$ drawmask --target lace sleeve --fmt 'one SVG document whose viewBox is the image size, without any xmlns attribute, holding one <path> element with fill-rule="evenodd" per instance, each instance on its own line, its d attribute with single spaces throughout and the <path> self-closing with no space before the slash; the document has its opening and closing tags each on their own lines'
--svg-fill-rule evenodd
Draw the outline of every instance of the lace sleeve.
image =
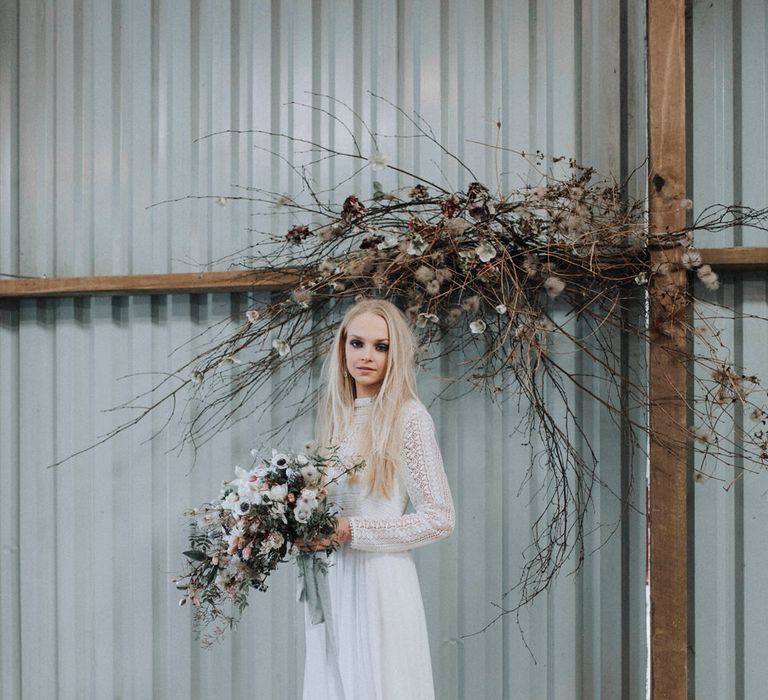
<svg viewBox="0 0 768 700">
<path fill-rule="evenodd" d="M 350 546 L 354 549 L 373 551 L 400 551 L 410 549 L 448 537 L 453 531 L 455 518 L 454 507 L 435 433 L 433 420 L 424 405 L 416 404 L 415 410 L 409 410 L 403 422 L 402 455 L 407 491 L 415 511 L 397 518 L 373 519 L 358 516 L 349 518 L 352 537 Z"/>
</svg>

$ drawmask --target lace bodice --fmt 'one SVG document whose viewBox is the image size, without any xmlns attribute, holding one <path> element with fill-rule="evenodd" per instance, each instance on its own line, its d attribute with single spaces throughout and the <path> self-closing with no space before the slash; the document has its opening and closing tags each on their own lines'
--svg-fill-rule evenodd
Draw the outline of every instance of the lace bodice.
<svg viewBox="0 0 768 700">
<path fill-rule="evenodd" d="M 330 485 L 329 498 L 339 506 L 342 515 L 349 517 L 352 536 L 350 546 L 354 549 L 373 551 L 400 551 L 414 548 L 449 536 L 453 530 L 455 518 L 454 507 L 435 433 L 434 421 L 422 403 L 414 400 L 405 407 L 400 423 L 402 434 L 401 458 L 389 498 L 376 494 L 368 494 L 364 478 L 351 486 L 345 479 Z M 341 443 L 339 453 L 342 463 L 352 457 L 362 427 L 368 419 L 372 398 L 355 398 L 354 419 L 353 424 Z M 405 513 L 409 502 L 413 505 L 414 512 Z"/>
</svg>

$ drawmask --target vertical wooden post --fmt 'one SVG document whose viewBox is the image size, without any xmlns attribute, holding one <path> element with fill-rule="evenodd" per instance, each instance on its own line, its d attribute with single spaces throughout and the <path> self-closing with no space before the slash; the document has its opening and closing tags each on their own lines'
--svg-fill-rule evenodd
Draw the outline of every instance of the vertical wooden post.
<svg viewBox="0 0 768 700">
<path fill-rule="evenodd" d="M 651 612 L 651 698 L 681 700 L 688 697 L 688 631 L 686 487 L 687 483 L 686 376 L 684 319 L 687 301 L 687 274 L 677 268 L 681 250 L 653 250 L 651 260 L 669 271 L 654 278 L 650 296 L 651 343 L 650 350 L 650 564 Z M 680 204 L 686 196 L 685 147 L 685 0 L 648 0 L 648 92 L 650 200 L 650 231 L 679 230 L 685 226 L 685 211 Z"/>
</svg>

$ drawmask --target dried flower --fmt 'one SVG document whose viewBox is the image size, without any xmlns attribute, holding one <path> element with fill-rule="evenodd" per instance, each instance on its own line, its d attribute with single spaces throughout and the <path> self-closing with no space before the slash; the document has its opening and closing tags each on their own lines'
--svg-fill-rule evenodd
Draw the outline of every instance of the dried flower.
<svg viewBox="0 0 768 700">
<path fill-rule="evenodd" d="M 372 169 L 378 171 L 384 170 L 388 165 L 388 161 L 387 157 L 383 154 L 377 151 L 372 153 L 369 157 L 368 161 Z"/>
<path fill-rule="evenodd" d="M 364 238 L 359 247 L 361 250 L 372 249 L 376 248 L 380 243 L 384 241 L 384 237 L 380 235 L 367 236 L 369 237 Z"/>
<path fill-rule="evenodd" d="M 443 222 L 443 228 L 444 232 L 451 236 L 461 236 L 467 229 L 472 227 L 470 223 L 461 218 L 446 218 Z"/>
<path fill-rule="evenodd" d="M 485 321 L 481 319 L 474 320 L 470 324 L 470 329 L 473 334 L 482 334 L 486 329 L 486 325 Z"/>
<path fill-rule="evenodd" d="M 442 199 L 440 203 L 441 211 L 446 220 L 449 220 L 453 218 L 458 210 L 460 205 L 460 199 L 454 194 L 452 194 Z"/>
<path fill-rule="evenodd" d="M 540 266 L 537 259 L 532 254 L 527 254 L 524 259 L 522 266 L 526 273 L 530 276 L 536 276 L 539 272 Z"/>
<path fill-rule="evenodd" d="M 467 192 L 467 199 L 470 200 L 476 199 L 485 200 L 489 199 L 489 191 L 487 187 L 481 183 L 477 182 L 472 182 L 468 185 Z"/>
<path fill-rule="evenodd" d="M 648 275 L 645 271 L 635 276 L 634 280 L 636 284 L 642 286 L 647 284 L 648 280 Z"/>
<path fill-rule="evenodd" d="M 345 200 L 342 207 L 342 218 L 348 222 L 353 222 L 358 220 L 363 217 L 367 210 L 366 208 L 355 195 L 350 195 Z"/>
<path fill-rule="evenodd" d="M 452 323 L 457 321 L 461 316 L 463 312 L 460 307 L 454 306 L 449 309 L 448 316 L 448 320 Z"/>
<path fill-rule="evenodd" d="M 309 302 L 313 296 L 312 291 L 307 289 L 302 288 L 298 288 L 292 291 L 292 297 L 295 302 L 304 308 L 309 308 Z"/>
<path fill-rule="evenodd" d="M 494 258 L 497 254 L 496 248 L 488 241 L 483 241 L 475 250 L 475 251 L 482 262 L 487 262 Z"/>
<path fill-rule="evenodd" d="M 440 290 L 440 282 L 436 279 L 427 283 L 426 287 L 426 291 L 429 295 L 434 296 L 438 294 Z"/>
<path fill-rule="evenodd" d="M 556 298 L 565 288 L 565 282 L 557 276 L 550 276 L 544 281 L 544 286 L 550 298 Z"/>
<path fill-rule="evenodd" d="M 296 244 L 300 243 L 312 233 L 306 225 L 298 225 L 290 229 L 286 236 L 286 240 L 291 243 Z"/>
<path fill-rule="evenodd" d="M 706 445 L 712 445 L 716 443 L 717 439 L 709 429 L 702 427 L 690 427 L 694 438 L 698 441 Z"/>
<path fill-rule="evenodd" d="M 234 354 L 230 354 L 223 357 L 219 362 L 219 366 L 229 366 L 237 364 L 241 364 L 241 360 Z"/>
<path fill-rule="evenodd" d="M 422 184 L 415 184 L 409 191 L 408 195 L 410 199 L 415 200 L 424 200 L 428 198 L 428 191 L 426 186 Z"/>
<path fill-rule="evenodd" d="M 285 207 L 293 203 L 293 200 L 287 195 L 283 194 L 278 196 L 272 206 L 276 209 L 280 209 Z"/>
<path fill-rule="evenodd" d="M 277 338 L 272 340 L 272 347 L 277 350 L 280 357 L 284 357 L 289 354 L 291 350 L 290 345 L 283 339 Z"/>
<path fill-rule="evenodd" d="M 246 319 L 250 324 L 256 323 L 259 319 L 261 314 L 259 310 L 254 309 L 250 309 L 245 312 Z"/>
<path fill-rule="evenodd" d="M 227 198 L 222 196 L 221 196 L 216 199 L 217 204 L 222 207 L 226 206 L 227 202 Z"/>
<path fill-rule="evenodd" d="M 680 201 L 680 207 L 681 209 L 688 210 L 692 209 L 693 205 L 693 204 L 692 200 L 688 198 L 685 198 Z"/>
<path fill-rule="evenodd" d="M 461 306 L 464 310 L 472 313 L 476 313 L 480 307 L 480 299 L 478 295 L 474 295 L 469 297 L 462 302 Z"/>
<path fill-rule="evenodd" d="M 318 267 L 318 271 L 321 275 L 325 275 L 330 273 L 337 269 L 335 263 L 327 259 L 325 259 L 319 263 Z"/>
<path fill-rule="evenodd" d="M 438 316 L 432 313 L 420 312 L 416 320 L 416 327 L 422 328 L 426 326 L 428 322 L 437 323 L 439 320 Z"/>
<path fill-rule="evenodd" d="M 506 305 L 502 304 L 498 304 L 500 305 L 495 306 L 495 309 L 498 314 L 503 315 L 507 313 L 507 309 Z"/>
<path fill-rule="evenodd" d="M 344 227 L 340 222 L 335 222 L 319 228 L 315 232 L 316 235 L 323 240 L 331 240 L 341 235 L 344 231 Z"/>
<path fill-rule="evenodd" d="M 702 264 L 702 257 L 700 252 L 696 249 L 690 248 L 682 255 L 681 260 L 682 265 L 689 270 L 700 267 Z"/>
<path fill-rule="evenodd" d="M 204 379 L 204 373 L 198 370 L 192 372 L 190 379 L 193 383 L 199 385 L 203 383 Z"/>
<path fill-rule="evenodd" d="M 718 275 L 713 271 L 709 265 L 703 265 L 697 269 L 697 274 L 699 278 L 706 287 L 711 290 L 717 290 L 720 285 Z"/>
<path fill-rule="evenodd" d="M 435 278 L 435 273 L 433 269 L 425 265 L 420 265 L 414 273 L 414 278 L 423 284 L 427 283 Z"/>
<path fill-rule="evenodd" d="M 760 421 L 764 419 L 767 415 L 765 410 L 759 407 L 755 407 L 750 414 L 750 418 L 754 421 Z"/>
</svg>

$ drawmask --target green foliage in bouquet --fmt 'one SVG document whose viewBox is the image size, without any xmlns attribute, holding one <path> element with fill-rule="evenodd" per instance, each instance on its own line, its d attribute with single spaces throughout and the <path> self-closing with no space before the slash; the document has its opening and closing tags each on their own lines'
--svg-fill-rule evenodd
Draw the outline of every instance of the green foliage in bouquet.
<svg viewBox="0 0 768 700">
<path fill-rule="evenodd" d="M 329 501 L 327 487 L 349 472 L 364 467 L 363 461 L 343 468 L 338 465 L 337 448 L 332 448 L 329 456 L 323 456 L 318 451 L 281 453 L 273 449 L 271 458 L 263 459 L 254 451 L 255 462 L 251 470 L 235 467 L 236 479 L 223 482 L 220 498 L 185 512 L 190 517 L 189 549 L 183 553 L 187 559 L 185 571 L 173 580 L 184 593 L 179 605 L 189 602 L 193 605 L 196 636 L 206 647 L 221 637 L 225 630 L 236 626 L 248 604 L 248 594 L 251 589 L 266 591 L 268 577 L 280 564 L 300 555 L 300 550 L 293 544 L 299 541 L 306 543 L 317 538 L 327 539 L 327 548 L 316 551 L 315 556 L 329 555 L 339 545 L 333 538 L 336 529 L 338 513 L 334 504 Z M 322 562 L 321 571 L 325 571 L 327 560 Z"/>
</svg>

